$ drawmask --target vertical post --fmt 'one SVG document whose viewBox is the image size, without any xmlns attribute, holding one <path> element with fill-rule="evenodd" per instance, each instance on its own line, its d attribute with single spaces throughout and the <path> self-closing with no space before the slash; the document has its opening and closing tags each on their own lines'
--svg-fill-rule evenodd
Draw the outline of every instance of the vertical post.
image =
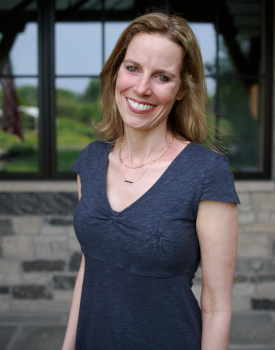
<svg viewBox="0 0 275 350">
<path fill-rule="evenodd" d="M 105 60 L 105 0 L 101 0 L 102 6 L 101 18 L 102 26 L 102 67 L 103 67 Z"/>
<path fill-rule="evenodd" d="M 220 99 L 219 90 L 220 86 L 219 69 L 219 59 L 220 43 L 219 39 L 220 25 L 220 13 L 221 9 L 220 8 L 219 1 L 217 0 L 216 3 L 216 14 L 215 18 L 216 24 L 215 26 L 216 30 L 216 68 L 215 77 L 216 83 L 215 104 L 214 110 L 215 116 L 215 142 L 217 147 L 218 145 L 219 137 L 220 137 L 219 133 L 220 117 L 220 104 L 219 97 Z"/>
<path fill-rule="evenodd" d="M 40 0 L 38 3 L 39 45 L 39 153 L 40 171 L 42 178 L 47 179 L 52 178 L 55 169 L 56 161 L 56 150 L 55 129 L 55 112 L 54 67 L 54 26 L 55 4 L 55 0 Z"/>
<path fill-rule="evenodd" d="M 264 27 L 265 53 L 265 86 L 264 103 L 265 107 L 264 116 L 264 137 L 263 154 L 263 158 L 264 178 L 269 179 L 274 178 L 275 174 L 272 174 L 272 162 L 274 158 L 272 160 L 272 147 L 274 142 L 272 138 L 273 122 L 272 108 L 273 90 L 273 80 L 274 74 L 273 70 L 274 58 L 274 6 L 274 0 L 265 0 L 264 3 L 264 19 L 263 23 Z M 274 164 L 273 167 L 274 170 Z"/>
</svg>

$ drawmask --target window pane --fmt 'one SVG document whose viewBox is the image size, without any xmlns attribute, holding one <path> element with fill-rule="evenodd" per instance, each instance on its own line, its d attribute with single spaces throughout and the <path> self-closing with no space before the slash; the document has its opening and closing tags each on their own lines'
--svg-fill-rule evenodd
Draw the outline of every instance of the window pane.
<svg viewBox="0 0 275 350">
<path fill-rule="evenodd" d="M 105 25 L 105 61 L 109 56 L 114 48 L 115 45 L 118 39 L 123 31 L 130 22 L 106 22 Z"/>
<path fill-rule="evenodd" d="M 219 93 L 220 111 L 220 124 L 223 128 L 225 132 L 220 135 L 220 139 L 233 155 L 229 157 L 233 172 L 236 171 L 246 172 L 263 170 L 262 157 L 263 131 L 263 81 L 240 80 L 232 78 L 233 79 L 220 79 L 220 89 Z"/>
<path fill-rule="evenodd" d="M 93 23 L 57 23 L 55 27 L 55 42 L 56 64 L 56 75 L 97 75 L 100 73 L 102 64 L 102 47 L 101 22 L 95 22 Z"/>
<path fill-rule="evenodd" d="M 39 168 L 38 161 L 38 120 L 39 116 L 38 101 L 38 81 L 36 78 L 28 79 L 19 78 L 15 80 L 7 78 L 2 78 L 0 89 L 0 106 L 1 124 L 11 132 L 4 132 L 1 127 L 0 136 L 0 172 L 37 172 Z M 21 128 L 24 139 L 23 141 L 15 133 Z"/>
<path fill-rule="evenodd" d="M 101 117 L 99 102 L 99 92 L 100 78 L 90 79 L 73 78 L 69 79 L 65 78 L 56 79 L 56 98 L 57 124 L 57 171 L 70 171 L 70 168 L 74 163 L 78 154 L 84 147 L 95 139 L 95 134 L 91 126 L 91 120 L 100 121 Z"/>
<path fill-rule="evenodd" d="M 20 75 L 38 75 L 38 56 L 37 51 L 38 53 L 37 43 L 38 45 L 37 36 L 37 23 L 28 23 L 25 27 L 24 32 L 19 32 L 16 37 L 15 41 L 12 47 L 10 54 L 12 66 L 12 73 L 15 75 L 19 74 Z"/>
<path fill-rule="evenodd" d="M 263 68 L 262 63 L 263 42 L 262 37 L 262 9 L 263 7 L 260 0 L 250 4 L 234 2 L 227 0 L 227 6 L 229 14 L 232 20 L 231 22 L 225 21 L 221 17 L 219 41 L 219 68 L 221 74 L 225 74 L 258 75 Z"/>
<path fill-rule="evenodd" d="M 206 78 L 207 92 L 207 101 L 206 112 L 208 128 L 208 135 L 205 144 L 206 147 L 210 147 L 214 145 L 215 136 L 216 130 L 215 131 L 216 115 L 215 111 L 216 95 L 216 89 L 217 87 L 216 80 L 212 78 Z"/>
<path fill-rule="evenodd" d="M 198 40 L 200 47 L 201 51 L 206 74 L 215 74 L 216 70 L 216 32 L 213 23 L 190 23 L 191 27 L 195 34 Z"/>
</svg>

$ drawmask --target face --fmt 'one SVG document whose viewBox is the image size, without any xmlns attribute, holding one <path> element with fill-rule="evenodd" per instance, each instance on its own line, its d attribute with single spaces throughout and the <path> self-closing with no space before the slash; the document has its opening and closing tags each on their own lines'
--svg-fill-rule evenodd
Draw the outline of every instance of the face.
<svg viewBox="0 0 275 350">
<path fill-rule="evenodd" d="M 158 126 L 166 126 L 168 116 L 176 100 L 180 100 L 184 95 L 184 91 L 181 87 L 180 74 L 183 54 L 180 46 L 164 37 L 159 35 L 153 35 L 145 33 L 140 33 L 135 35 L 129 44 L 124 59 L 119 70 L 116 83 L 115 96 L 117 106 L 124 123 L 124 128 L 128 127 L 139 130 L 149 130 Z"/>
</svg>

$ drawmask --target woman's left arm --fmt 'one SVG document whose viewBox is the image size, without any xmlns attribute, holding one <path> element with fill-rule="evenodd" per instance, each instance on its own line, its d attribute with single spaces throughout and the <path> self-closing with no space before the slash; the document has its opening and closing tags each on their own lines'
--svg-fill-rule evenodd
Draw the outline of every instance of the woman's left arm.
<svg viewBox="0 0 275 350">
<path fill-rule="evenodd" d="M 221 202 L 204 200 L 200 202 L 196 224 L 201 253 L 202 271 L 202 287 L 201 302 L 202 324 L 202 341 L 201 350 L 229 350 L 229 334 L 232 311 L 232 288 L 238 241 L 238 215 L 237 204 L 229 202 Z"/>
</svg>

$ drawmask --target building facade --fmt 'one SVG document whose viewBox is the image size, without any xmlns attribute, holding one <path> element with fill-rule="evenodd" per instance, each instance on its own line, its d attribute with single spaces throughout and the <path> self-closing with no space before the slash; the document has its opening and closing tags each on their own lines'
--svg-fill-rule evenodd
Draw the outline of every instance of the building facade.
<svg viewBox="0 0 275 350">
<path fill-rule="evenodd" d="M 80 248 L 73 230 L 73 213 L 78 201 L 75 177 L 70 168 L 81 149 L 97 137 L 90 127 L 92 119 L 99 121 L 101 114 L 98 99 L 100 81 L 99 74 L 118 37 L 131 19 L 151 8 L 157 8 L 182 14 L 190 23 L 199 41 L 205 67 L 209 106 L 207 113 L 225 132 L 214 131 L 213 136 L 227 147 L 238 194 L 242 203 L 239 209 L 240 239 L 233 291 L 233 308 L 235 313 L 275 311 L 275 192 L 274 35 L 274 1 L 266 0 L 189 0 L 185 1 L 105 0 L 39 0 L 2 0 L 0 6 L 0 116 L 2 124 L 10 133 L 0 130 L 0 313 L 27 312 L 68 312 L 75 280 L 81 256 Z M 194 293 L 199 297 L 201 286 L 201 277 L 199 269 L 194 284 Z M 253 338 L 250 343 L 275 342 L 274 335 L 271 331 L 264 340 Z"/>
</svg>

